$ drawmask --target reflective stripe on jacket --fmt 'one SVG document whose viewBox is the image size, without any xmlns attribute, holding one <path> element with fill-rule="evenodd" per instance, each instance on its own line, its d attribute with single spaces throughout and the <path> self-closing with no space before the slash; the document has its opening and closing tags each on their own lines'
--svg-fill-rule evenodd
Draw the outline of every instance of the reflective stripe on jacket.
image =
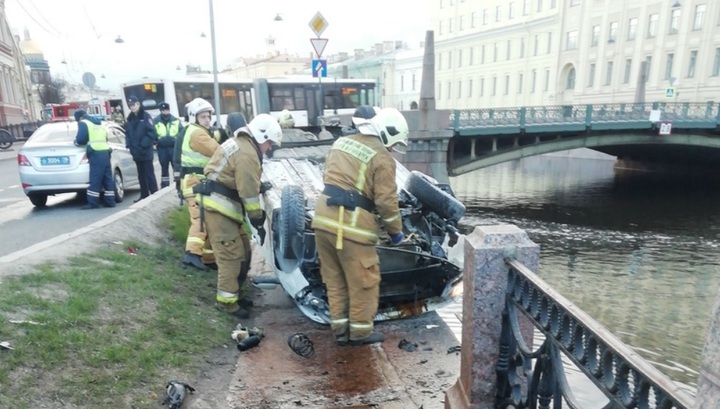
<svg viewBox="0 0 720 409">
<path fill-rule="evenodd" d="M 395 234 L 401 231 L 395 174 L 395 161 L 377 136 L 358 134 L 339 138 L 333 145 L 327 157 L 323 180 L 325 184 L 329 184 L 348 190 L 355 190 L 372 201 L 381 217 L 388 233 Z M 327 195 L 322 194 L 316 204 L 315 214 L 312 224 L 312 228 L 336 234 L 342 231 L 342 237 L 361 244 L 376 244 L 378 237 L 378 226 L 374 214 L 360 207 L 356 207 L 353 211 L 345 209 L 341 218 L 339 206 L 327 206 Z"/>
<path fill-rule="evenodd" d="M 110 151 L 110 146 L 108 143 L 107 132 L 103 125 L 97 125 L 86 119 L 83 119 L 82 122 L 86 124 L 88 129 L 88 146 L 94 151 Z"/>
<path fill-rule="evenodd" d="M 230 189 L 237 191 L 242 203 L 238 202 L 214 191 L 211 195 L 197 195 L 197 201 L 210 211 L 216 211 L 232 219 L 242 223 L 244 219 L 244 211 L 252 221 L 262 218 L 262 210 L 259 197 L 260 181 L 262 170 L 261 155 L 256 145 L 246 133 L 239 133 L 237 137 L 231 138 L 224 142 L 216 151 L 205 168 L 205 176 L 210 180 L 217 182 Z"/>
</svg>

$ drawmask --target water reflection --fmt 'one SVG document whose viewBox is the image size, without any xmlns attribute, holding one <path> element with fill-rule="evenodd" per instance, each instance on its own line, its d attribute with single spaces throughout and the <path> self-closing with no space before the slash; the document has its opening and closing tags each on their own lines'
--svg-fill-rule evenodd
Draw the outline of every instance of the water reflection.
<svg viewBox="0 0 720 409">
<path fill-rule="evenodd" d="M 534 157 L 481 170 L 451 179 L 452 188 L 469 209 L 463 222 L 467 231 L 476 225 L 507 223 L 514 224 L 527 231 L 530 238 L 541 246 L 540 275 L 564 295 L 578 305 L 672 379 L 685 385 L 694 393 L 703 345 L 713 303 L 720 283 L 719 264 L 715 256 L 719 244 L 720 214 L 716 208 L 720 195 L 719 182 L 680 176 L 633 172 L 614 172 L 614 161 L 606 158 L 576 158 L 571 155 Z"/>
</svg>

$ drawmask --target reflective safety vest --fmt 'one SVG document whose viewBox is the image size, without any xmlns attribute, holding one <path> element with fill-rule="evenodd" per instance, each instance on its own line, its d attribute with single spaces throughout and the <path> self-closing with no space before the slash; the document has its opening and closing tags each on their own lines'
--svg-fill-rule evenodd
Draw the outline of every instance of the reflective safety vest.
<svg viewBox="0 0 720 409">
<path fill-rule="evenodd" d="M 205 133 L 209 131 L 194 123 L 187 127 L 183 137 L 181 156 L 181 166 L 184 168 L 204 168 L 210 160 L 210 158 L 200 153 L 195 151 L 190 148 L 190 137 L 195 130 L 200 130 Z"/>
<path fill-rule="evenodd" d="M 108 143 L 107 132 L 103 125 L 97 125 L 87 119 L 83 119 L 81 122 L 86 123 L 88 130 L 88 146 L 94 151 L 110 151 L 110 146 Z"/>
<path fill-rule="evenodd" d="M 178 134 L 180 127 L 180 121 L 176 119 L 169 122 L 167 127 L 164 122 L 159 121 L 155 123 L 155 127 L 157 134 L 159 138 L 166 137 L 170 137 L 175 138 Z"/>
</svg>

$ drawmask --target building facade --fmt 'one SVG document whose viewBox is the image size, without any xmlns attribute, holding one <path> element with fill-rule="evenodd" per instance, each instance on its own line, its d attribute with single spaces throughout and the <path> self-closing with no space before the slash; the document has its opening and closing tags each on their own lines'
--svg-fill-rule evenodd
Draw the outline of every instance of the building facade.
<svg viewBox="0 0 720 409">
<path fill-rule="evenodd" d="M 720 2 L 703 0 L 433 0 L 431 4 L 435 37 L 435 89 L 438 108 L 468 108 L 595 103 L 617 103 L 665 101 L 692 102 L 715 101 L 720 90 Z"/>
<path fill-rule="evenodd" d="M 32 95 L 28 87 L 29 80 L 22 54 L 19 47 L 19 40 L 11 33 L 8 23 L 5 10 L 5 0 L 0 0 L 0 126 L 22 123 L 32 120 L 30 107 L 32 106 Z"/>
</svg>

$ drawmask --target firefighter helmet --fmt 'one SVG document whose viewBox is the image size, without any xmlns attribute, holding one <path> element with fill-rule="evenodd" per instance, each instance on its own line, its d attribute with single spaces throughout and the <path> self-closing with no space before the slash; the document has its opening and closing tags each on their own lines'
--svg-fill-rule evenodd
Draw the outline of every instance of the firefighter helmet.
<svg viewBox="0 0 720 409">
<path fill-rule="evenodd" d="M 251 135 L 259 145 L 269 140 L 273 145 L 280 146 L 282 139 L 282 130 L 278 122 L 269 114 L 259 114 L 251 120 L 247 127 Z"/>
</svg>

